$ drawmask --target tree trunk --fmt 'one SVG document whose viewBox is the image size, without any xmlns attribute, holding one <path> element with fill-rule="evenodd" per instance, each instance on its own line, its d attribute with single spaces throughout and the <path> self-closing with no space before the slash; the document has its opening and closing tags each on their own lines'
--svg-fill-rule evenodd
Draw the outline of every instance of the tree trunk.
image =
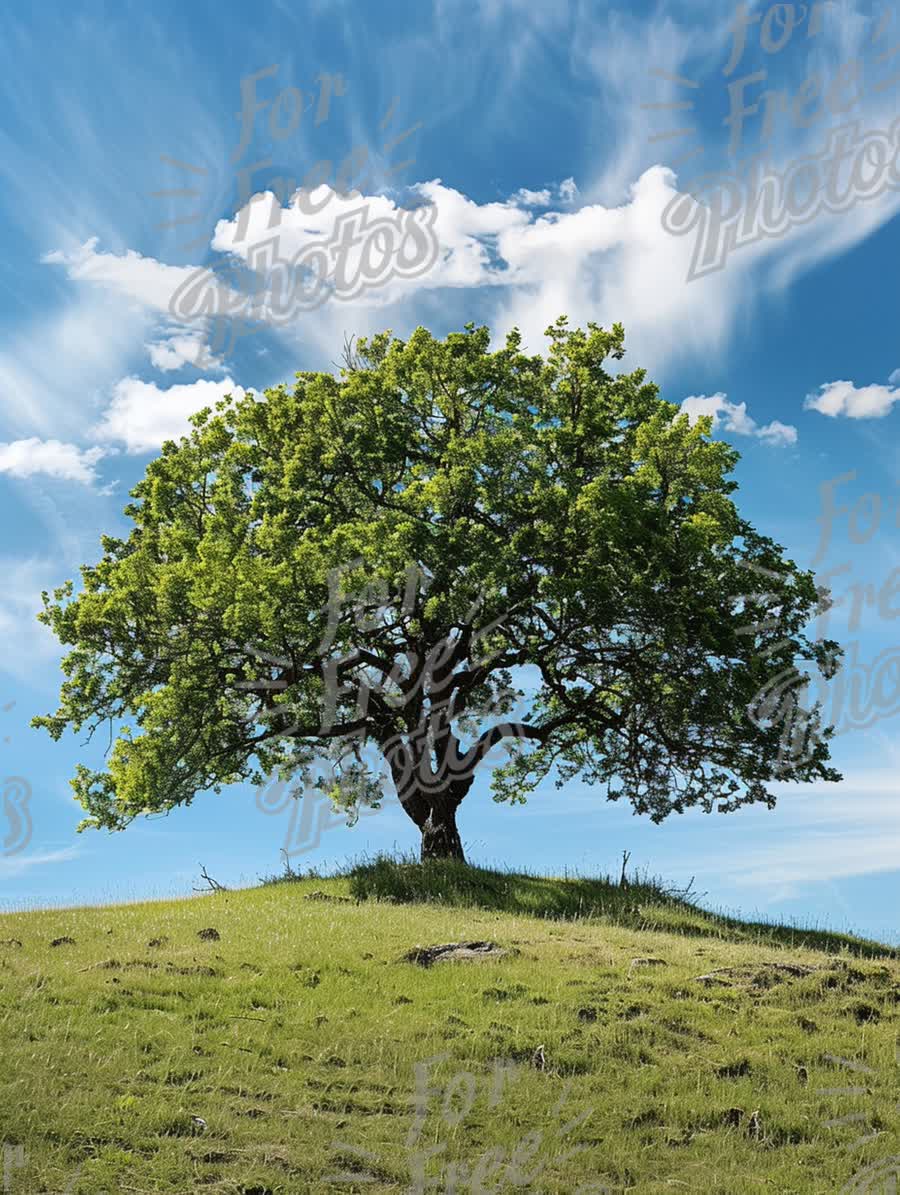
<svg viewBox="0 0 900 1195">
<path fill-rule="evenodd" d="M 455 859 L 464 863 L 465 857 L 456 822 L 456 810 L 471 786 L 474 778 L 470 771 L 442 780 L 429 768 L 427 755 L 419 751 L 415 753 L 397 737 L 384 744 L 385 755 L 390 765 L 398 797 L 402 806 L 421 833 L 421 862 L 432 859 Z"/>
<path fill-rule="evenodd" d="M 465 862 L 463 849 L 456 823 L 455 809 L 452 804 L 441 808 L 432 807 L 424 823 L 420 825 L 421 835 L 421 860 L 450 858 Z"/>
</svg>

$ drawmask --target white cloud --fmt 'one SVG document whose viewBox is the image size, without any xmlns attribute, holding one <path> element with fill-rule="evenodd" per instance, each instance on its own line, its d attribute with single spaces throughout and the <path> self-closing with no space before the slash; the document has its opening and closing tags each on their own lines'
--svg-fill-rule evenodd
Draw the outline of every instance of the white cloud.
<svg viewBox="0 0 900 1195">
<path fill-rule="evenodd" d="M 245 296 L 229 286 L 219 271 L 195 266 L 175 267 L 130 250 L 123 254 L 97 252 L 98 238 L 92 238 L 71 252 L 55 251 L 42 256 L 43 264 L 63 265 L 70 280 L 91 284 L 98 292 L 129 299 L 134 318 L 139 313 L 145 323 L 154 316 L 165 315 L 165 324 L 159 329 L 158 338 L 145 346 L 155 367 L 165 371 L 190 363 L 204 370 L 222 370 L 221 359 L 212 355 L 206 343 L 211 317 L 226 312 L 235 312 L 246 306 Z M 105 336 L 108 327 L 98 322 Z"/>
<path fill-rule="evenodd" d="M 523 187 L 518 189 L 510 198 L 510 202 L 525 207 L 546 207 L 550 206 L 554 198 L 564 203 L 570 203 L 579 192 L 573 177 L 569 177 L 553 188 L 546 188 L 536 191 Z"/>
<path fill-rule="evenodd" d="M 583 187 L 588 201 L 615 204 L 626 198 L 635 180 L 650 167 L 661 164 L 660 154 L 673 145 L 679 155 L 687 148 L 682 141 L 659 144 L 650 140 L 651 135 L 673 127 L 670 113 L 660 112 L 655 116 L 642 106 L 646 103 L 692 100 L 694 95 L 685 96 L 683 87 L 665 83 L 653 70 L 695 78 L 696 63 L 686 61 L 694 55 L 708 63 L 716 45 L 726 46 L 721 34 L 734 17 L 727 7 L 706 6 L 702 19 L 684 27 L 658 5 L 651 19 L 637 11 L 637 6 L 611 8 L 600 27 L 588 6 L 577 6 L 572 14 L 571 64 L 578 75 L 589 80 L 595 102 L 579 105 L 577 116 L 587 142 L 595 148 L 593 177 L 588 176 Z M 677 122 L 683 127 L 692 123 L 687 119 Z"/>
<path fill-rule="evenodd" d="M 101 421 L 89 433 L 102 440 L 121 444 L 128 453 L 135 454 L 156 451 L 166 439 L 177 439 L 191 431 L 188 416 L 205 407 L 212 407 L 228 393 L 241 397 L 245 391 L 229 377 L 216 381 L 204 379 L 163 389 L 134 377 L 127 377 L 116 383 L 112 400 Z"/>
<path fill-rule="evenodd" d="M 224 371 L 224 365 L 220 359 L 211 354 L 205 337 L 200 334 L 171 332 L 167 337 L 145 345 L 152 365 L 160 371 L 167 372 L 177 370 L 188 364 L 206 370 Z"/>
<path fill-rule="evenodd" d="M 97 480 L 95 465 L 106 453 L 102 448 L 81 449 L 75 445 L 57 440 L 41 440 L 35 437 L 0 444 L 0 472 L 19 478 L 42 475 L 64 480 L 75 481 L 89 485 Z"/>
<path fill-rule="evenodd" d="M 780 812 L 780 834 L 774 840 L 770 833 L 754 840 L 747 827 L 738 863 L 733 856 L 729 877 L 735 884 L 762 890 L 776 882 L 792 892 L 802 885 L 897 871 L 900 846 L 900 812 L 894 795 L 896 784 L 893 774 L 884 773 L 880 777 L 850 772 L 840 785 L 831 785 L 829 791 L 811 786 L 781 792 L 778 808 Z"/>
<path fill-rule="evenodd" d="M 724 431 L 746 436 L 752 436 L 772 445 L 789 445 L 797 442 L 797 428 L 775 420 L 761 427 L 747 412 L 746 403 L 731 403 L 723 392 L 710 396 L 690 396 L 681 401 L 680 410 L 688 415 L 690 423 L 694 424 L 698 417 L 712 415 L 714 428 L 722 427 Z"/>
<path fill-rule="evenodd" d="M 676 167 L 672 183 L 683 193 L 723 172 L 732 177 L 724 182 L 725 207 L 731 204 L 737 178 L 741 211 L 720 229 L 719 245 L 733 245 L 721 274 L 731 276 L 705 296 L 714 305 L 723 300 L 729 332 L 740 307 L 769 291 L 783 291 L 795 280 L 868 238 L 900 211 L 900 194 L 886 186 L 880 194 L 836 215 L 827 210 L 782 234 L 734 247 L 740 221 L 757 204 L 746 181 L 748 158 L 763 150 L 774 171 L 784 172 L 792 164 L 823 153 L 830 130 L 847 121 L 859 122 L 859 129 L 889 131 L 896 119 L 896 90 L 872 87 L 867 65 L 861 99 L 847 116 L 797 123 L 787 109 L 774 114 L 761 98 L 767 85 L 764 79 L 748 89 L 748 101 L 757 102 L 755 114 L 748 112 L 739 154 L 730 153 L 728 123 L 699 120 L 700 110 L 729 110 L 728 81 L 722 76 L 734 43 L 732 6 L 688 5 L 657 5 L 651 21 L 637 5 L 619 8 L 599 27 L 589 5 L 575 6 L 570 15 L 569 69 L 578 78 L 589 77 L 596 100 L 576 113 L 583 138 L 594 149 L 592 173 L 580 167 L 581 188 L 589 202 L 620 203 L 650 168 Z M 858 0 L 826 6 L 824 26 L 812 41 L 796 36 L 779 60 L 778 70 L 791 72 L 778 84 L 794 95 L 805 78 L 835 79 L 842 65 L 856 60 L 870 63 L 877 51 L 871 42 L 881 14 L 860 13 Z M 660 289 L 677 300 L 689 300 L 684 325 L 680 325 L 674 312 L 663 332 L 669 342 L 669 326 L 689 327 L 697 316 L 699 333 L 714 348 L 719 347 L 712 313 L 696 309 L 691 292 L 698 283 L 683 287 L 687 263 L 670 270 L 663 259 Z M 623 318 L 632 349 L 639 343 L 643 364 L 653 368 L 660 355 L 657 345 L 644 352 L 640 319 L 602 303 L 605 320 Z M 751 70 L 751 44 L 733 79 Z M 872 66 L 875 80 L 891 74 L 887 65 Z M 533 323 L 546 322 L 547 304 L 541 304 Z M 678 354 L 678 344 L 662 344 L 666 358 Z M 665 104 L 682 104 L 685 110 L 665 110 Z M 714 218 L 700 221 L 711 229 L 717 226 Z M 680 239 L 694 243 L 697 230 Z M 583 303 L 569 315 L 582 317 Z M 633 281 L 627 269 L 622 273 L 627 285 Z M 765 129 L 774 126 L 770 140 Z"/>
<path fill-rule="evenodd" d="M 59 850 L 10 856 L 0 858 L 0 878 L 6 879 L 21 875 L 36 867 L 52 865 L 70 860 L 78 857 L 80 852 L 78 846 L 70 846 Z"/>
<path fill-rule="evenodd" d="M 618 320 L 625 325 L 628 346 L 642 366 L 654 370 L 677 358 L 724 348 L 737 310 L 747 302 L 747 290 L 734 282 L 745 266 L 686 283 L 692 250 L 686 238 L 671 237 L 662 226 L 662 213 L 675 194 L 672 171 L 654 166 L 633 183 L 627 202 L 611 208 L 595 202 L 567 212 L 550 212 L 498 232 L 497 249 L 507 268 L 494 270 L 493 285 L 506 284 L 493 322 L 498 340 L 510 326 L 519 326 L 527 352 L 545 351 L 544 329 L 564 312 L 574 326 L 592 319 L 607 326 Z"/>
<path fill-rule="evenodd" d="M 466 311 L 492 326 L 497 345 L 513 325 L 522 331 L 526 352 L 546 351 L 545 328 L 564 312 L 574 326 L 592 320 L 624 323 L 631 357 L 653 373 L 679 359 L 725 352 L 738 314 L 747 314 L 761 292 L 760 266 L 770 264 L 793 242 L 804 263 L 815 264 L 816 252 L 807 244 L 810 228 L 795 229 L 776 244 L 770 240 L 748 245 L 730 257 L 725 268 L 688 281 L 694 248 L 691 236 L 673 236 L 663 225 L 663 213 L 678 195 L 676 175 L 668 168 L 653 165 L 631 184 L 627 200 L 614 207 L 595 202 L 574 206 L 579 191 L 571 177 L 557 186 L 554 211 L 523 206 L 554 192 L 522 188 L 505 202 L 479 203 L 437 179 L 416 184 L 408 190 L 436 208 L 434 232 L 440 248 L 436 262 L 419 277 L 386 280 L 349 302 L 338 297 L 274 330 L 285 339 L 340 343 L 340 330 L 365 331 L 375 311 L 380 325 L 398 326 L 403 320 L 383 313 L 387 306 L 416 303 L 398 312 L 414 325 L 430 315 L 441 289 L 466 290 Z M 209 313 L 246 311 L 247 297 L 228 283 L 227 271 L 241 269 L 251 251 L 274 239 L 279 260 L 286 263 L 311 244 L 331 239 L 338 219 L 365 205 L 368 222 L 396 218 L 400 205 L 388 195 L 340 195 L 324 184 L 309 195 L 314 207 L 326 201 L 314 215 L 300 208 L 301 191 L 284 207 L 270 191 L 257 194 L 233 219 L 218 221 L 210 246 L 226 258 L 213 269 L 173 267 L 130 251 L 122 255 L 99 253 L 92 239 L 75 252 L 48 254 L 45 260 L 64 265 L 70 276 L 129 296 L 169 321 L 168 337 L 149 348 L 154 365 L 164 370 L 179 368 L 191 355 L 187 341 L 202 341 L 208 332 L 197 306 Z M 776 422 L 751 433 L 775 443 L 792 442 L 792 428 Z M 436 309 L 444 320 L 453 319 L 463 300 L 444 295 Z M 192 282 L 196 287 L 192 301 L 173 307 L 173 296 Z M 832 249 L 825 232 L 817 243 L 824 254 Z"/>
<path fill-rule="evenodd" d="M 820 393 L 807 395 L 803 406 L 830 417 L 844 415 L 853 419 L 882 418 L 890 412 L 894 403 L 900 400 L 900 386 L 875 384 L 858 388 L 851 382 L 842 380 L 823 384 L 819 387 Z M 891 375 L 890 382 L 900 382 L 900 371 L 896 371 Z"/>
<path fill-rule="evenodd" d="M 678 6 L 677 20 L 666 5 L 649 22 L 633 11 L 617 11 L 600 29 L 586 6 L 551 6 L 526 13 L 526 0 L 478 0 L 467 37 L 464 69 L 442 77 L 442 88 L 435 94 L 429 57 L 415 58 L 425 75 L 439 109 L 455 117 L 474 94 L 475 64 L 487 63 L 493 38 L 515 25 L 511 68 L 486 102 L 479 96 L 482 129 L 505 135 L 523 100 L 512 90 L 520 71 L 533 78 L 560 64 L 553 46 L 563 45 L 572 89 L 559 87 L 554 117 L 580 120 L 580 151 L 591 156 L 575 161 L 581 194 L 571 177 L 554 187 L 543 185 L 546 175 L 531 178 L 504 204 L 479 204 L 433 180 L 419 189 L 432 187 L 440 209 L 437 228 L 442 257 L 426 278 L 390 285 L 278 331 L 283 338 L 325 344 L 335 332 L 368 328 L 370 312 L 394 304 L 411 304 L 378 323 L 398 327 L 408 315 L 412 326 L 436 311 L 435 319 L 455 320 L 465 301 L 469 315 L 490 324 L 500 342 L 513 323 L 521 328 L 529 351 L 544 349 L 543 329 L 564 310 L 573 322 L 623 320 L 628 336 L 629 358 L 656 372 L 673 359 L 724 350 L 736 320 L 767 286 L 778 286 L 870 234 L 894 212 L 898 197 L 886 195 L 838 217 L 826 215 L 784 237 L 741 248 L 720 274 L 685 284 L 691 253 L 690 238 L 669 236 L 661 227 L 661 214 L 685 178 L 658 164 L 693 148 L 706 154 L 687 169 L 735 165 L 722 154 L 728 131 L 709 129 L 685 142 L 653 142 L 672 117 L 644 105 L 685 99 L 687 93 L 655 72 L 698 79 L 705 101 L 726 100 L 722 70 L 730 50 L 729 13 L 700 13 L 696 5 Z M 136 253 L 99 253 L 95 238 L 74 252 L 49 254 L 46 260 L 65 267 L 71 279 L 132 296 L 155 313 L 168 313 L 172 295 L 191 275 L 191 267 L 174 267 Z M 867 50 L 872 23 L 846 11 L 828 13 L 825 30 L 812 45 L 795 37 L 799 83 L 810 53 L 829 69 Z M 799 132 L 782 113 L 773 166 L 820 148 L 822 126 Z M 196 143 L 178 154 L 189 162 L 228 161 L 219 131 L 193 119 L 185 127 Z M 869 90 L 853 113 L 865 128 L 890 127 L 894 96 Z M 319 220 L 296 225 L 282 216 L 286 257 L 291 236 L 299 243 L 328 233 Z M 150 349 L 157 369 L 176 369 L 186 353 L 175 343 Z M 437 5 L 438 46 L 445 46 L 455 19 L 453 5 L 444 0 Z M 235 220 L 216 226 L 214 248 L 237 254 L 240 247 L 229 241 Z M 747 125 L 747 149 L 761 138 L 763 104 Z M 534 201 L 548 197 L 558 208 L 535 221 Z M 375 217 L 392 209 L 392 201 L 384 196 L 369 199 Z M 441 287 L 468 288 L 468 295 L 437 296 Z M 268 208 L 258 202 L 253 218 L 267 223 Z M 160 215 L 183 216 L 184 206 L 170 205 Z M 584 108 L 584 83 L 598 100 Z M 748 272 L 762 266 L 767 274 L 748 278 Z M 223 281 L 221 310 L 231 292 Z M 772 439 L 790 435 L 773 425 Z M 341 210 L 336 198 L 324 215 Z"/>
<path fill-rule="evenodd" d="M 45 254 L 41 259 L 44 264 L 63 265 L 69 278 L 76 281 L 94 283 L 135 300 L 145 306 L 167 313 L 173 295 L 195 272 L 195 267 L 173 267 L 130 250 L 121 255 L 96 251 L 99 238 L 93 237 L 72 252 L 56 251 Z"/>
<path fill-rule="evenodd" d="M 435 234 L 440 246 L 439 259 L 428 272 L 414 278 L 396 280 L 363 293 L 353 306 L 382 306 L 413 292 L 440 287 L 474 287 L 507 281 L 501 270 L 492 265 L 487 243 L 507 229 L 530 224 L 531 215 L 511 203 L 477 203 L 437 180 L 414 185 L 413 189 L 419 198 L 436 206 Z M 277 236 L 277 254 L 287 262 L 307 246 L 333 238 L 343 217 L 364 207 L 369 226 L 378 220 L 395 220 L 403 211 L 399 204 L 387 196 L 340 195 L 324 184 L 310 192 L 297 192 L 287 206 L 281 207 L 272 191 L 255 194 L 233 220 L 218 221 L 211 247 L 246 260 L 251 250 Z M 348 255 L 348 272 L 353 275 L 360 253 L 356 249 Z M 303 209 L 307 202 L 313 208 L 322 208 L 311 215 Z"/>
<path fill-rule="evenodd" d="M 532 191 L 526 188 L 521 188 L 515 192 L 511 198 L 513 201 L 523 206 L 548 206 L 551 201 L 551 192 L 547 189 L 539 191 Z"/>
<path fill-rule="evenodd" d="M 753 291 L 739 279 L 754 258 L 751 252 L 728 270 L 687 283 L 692 248 L 685 237 L 672 237 L 663 226 L 662 213 L 676 194 L 672 171 L 654 166 L 633 183 L 628 201 L 615 208 L 591 203 L 575 209 L 570 206 L 579 192 L 572 178 L 557 187 L 561 207 L 539 215 L 511 201 L 480 204 L 437 179 L 416 184 L 410 190 L 437 209 L 434 229 L 440 248 L 438 261 L 420 277 L 389 281 L 350 302 L 331 301 L 280 330 L 287 338 L 339 343 L 341 328 L 365 333 L 373 310 L 384 327 L 386 305 L 416 302 L 405 310 L 413 327 L 435 310 L 439 319 L 452 320 L 464 299 L 433 294 L 441 289 L 465 290 L 466 318 L 481 318 L 492 327 L 498 345 L 512 326 L 521 328 L 526 351 L 546 351 L 545 328 L 564 312 L 574 325 L 590 319 L 625 323 L 630 351 L 651 371 L 672 358 L 724 348 L 737 311 L 750 303 Z M 254 197 L 234 219 L 218 222 L 212 247 L 245 260 L 252 248 L 278 237 L 278 257 L 287 261 L 310 243 L 332 237 L 336 219 L 363 203 L 361 197 L 340 196 L 324 185 L 310 194 L 314 207 L 329 199 L 313 217 L 301 210 L 298 193 L 283 209 L 270 191 Z M 399 205 L 385 195 L 365 198 L 370 220 L 395 217 Z M 400 322 L 393 314 L 389 321 L 396 330 Z"/>
<path fill-rule="evenodd" d="M 796 444 L 798 436 L 797 429 L 792 425 L 787 425 L 778 420 L 774 420 L 758 429 L 755 433 L 757 437 L 774 445 Z"/>
</svg>

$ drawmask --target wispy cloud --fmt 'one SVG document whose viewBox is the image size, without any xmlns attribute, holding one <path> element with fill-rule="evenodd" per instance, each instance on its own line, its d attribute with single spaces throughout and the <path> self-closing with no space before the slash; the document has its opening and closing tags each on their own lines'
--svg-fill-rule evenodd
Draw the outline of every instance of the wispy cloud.
<svg viewBox="0 0 900 1195">
<path fill-rule="evenodd" d="M 0 558 L 0 573 L 5 579 L 0 592 L 0 641 L 5 645 L 0 660 L 0 673 L 5 673 L 24 683 L 31 684 L 42 667 L 59 658 L 60 645 L 49 629 L 37 621 L 37 614 L 42 609 L 41 592 L 51 590 L 65 579 L 56 560 L 44 557 L 19 558 L 8 555 Z"/>
<path fill-rule="evenodd" d="M 0 880 L 19 876 L 37 868 L 51 866 L 74 859 L 80 854 L 78 847 L 72 846 L 53 851 L 29 853 L 7 857 L 0 855 Z"/>
<path fill-rule="evenodd" d="M 755 890 L 769 901 L 782 900 L 800 893 L 803 886 L 861 876 L 897 872 L 900 855 L 900 819 L 896 818 L 891 826 L 880 822 L 877 826 L 861 827 L 841 823 L 830 829 L 811 830 L 786 836 L 782 833 L 777 841 L 749 846 L 726 872 L 728 878 L 738 886 Z"/>
<path fill-rule="evenodd" d="M 161 313 L 168 313 L 171 299 L 180 286 L 190 279 L 195 267 L 187 266 L 172 266 L 129 249 L 121 254 L 98 251 L 99 237 L 93 237 L 73 250 L 55 250 L 42 255 L 42 263 L 62 266 L 71 280 L 90 283 L 117 294 L 137 300 L 142 305 Z M 222 298 L 223 305 L 228 297 L 226 291 Z"/>
<path fill-rule="evenodd" d="M 108 294 L 82 294 L 12 333 L 0 355 L 0 409 L 7 432 L 78 440 L 83 435 L 86 414 L 97 408 L 103 390 L 121 373 L 143 338 L 147 324 L 146 315 L 138 308 L 128 308 Z"/>
</svg>

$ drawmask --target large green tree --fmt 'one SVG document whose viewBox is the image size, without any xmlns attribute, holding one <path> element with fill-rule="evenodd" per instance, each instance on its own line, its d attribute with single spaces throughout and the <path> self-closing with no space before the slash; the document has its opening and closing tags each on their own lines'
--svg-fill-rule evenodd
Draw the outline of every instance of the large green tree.
<svg viewBox="0 0 900 1195">
<path fill-rule="evenodd" d="M 121 829 L 137 816 L 188 804 L 200 791 L 275 774 L 324 787 L 338 807 L 378 804 L 389 782 L 421 834 L 422 857 L 464 857 L 455 815 L 487 755 L 494 800 L 520 801 L 551 772 L 559 785 L 576 774 L 657 821 L 694 805 L 727 812 L 754 801 L 774 805 L 771 780 L 836 780 L 817 706 L 805 710 L 806 663 L 828 677 L 840 659 L 837 644 L 810 640 L 803 630 L 826 598 L 774 541 L 757 533 L 731 502 L 737 451 L 712 437 L 710 419 L 689 420 L 637 371 L 615 374 L 604 367 L 625 354 L 622 325 L 570 330 L 563 316 L 550 329 L 547 357 L 524 355 L 516 330 L 492 353 L 488 328 L 471 325 L 441 341 L 419 327 L 406 342 L 383 333 L 348 347 L 339 372 L 298 372 L 295 383 L 226 400 L 194 416 L 191 435 L 166 443 L 135 488 L 125 513 L 135 524 L 127 539 L 104 536 L 100 563 L 83 567 L 80 593 L 68 582 L 45 599 L 41 617 L 70 648 L 57 713 L 33 719 L 53 736 L 108 724 L 117 737 L 102 772 L 79 765 L 72 784 L 89 826 Z"/>
</svg>

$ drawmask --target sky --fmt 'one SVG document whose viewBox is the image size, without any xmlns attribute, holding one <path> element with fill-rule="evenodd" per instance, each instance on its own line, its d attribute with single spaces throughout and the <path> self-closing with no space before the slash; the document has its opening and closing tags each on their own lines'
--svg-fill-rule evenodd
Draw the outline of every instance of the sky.
<svg viewBox="0 0 900 1195">
<path fill-rule="evenodd" d="M 188 431 L 187 415 L 222 396 L 290 381 L 297 370 L 336 370 L 345 337 L 389 329 L 402 338 L 423 324 L 439 338 L 471 321 L 489 326 L 496 347 L 518 326 L 527 352 L 546 351 L 545 328 L 563 313 L 573 326 L 625 324 L 625 369 L 646 368 L 665 399 L 714 418 L 713 433 L 740 449 L 738 507 L 839 599 L 819 632 L 847 648 L 844 684 L 828 690 L 839 784 L 777 785 L 778 805 L 723 816 L 686 813 L 655 826 L 575 780 L 560 791 L 549 781 L 522 807 L 497 806 L 480 778 L 458 814 L 470 860 L 558 874 L 617 872 L 625 850 L 633 868 L 700 892 L 707 907 L 899 941 L 900 591 L 900 346 L 897 339 L 900 181 L 900 8 L 875 4 L 596 3 L 524 0 L 262 3 L 249 11 L 230 2 L 81 3 L 76 11 L 51 1 L 7 11 L 0 49 L 2 208 L 0 268 L 0 567 L 0 785 L 0 906 L 14 908 L 184 895 L 201 886 L 200 865 L 223 884 L 250 884 L 281 869 L 283 847 L 296 867 L 330 867 L 367 852 L 417 848 L 417 832 L 395 801 L 349 828 L 317 805 L 265 799 L 244 784 L 114 834 L 74 831 L 82 815 L 67 784 L 77 764 L 101 759 L 104 746 L 67 735 L 56 744 L 29 719 L 57 708 L 62 648 L 36 618 L 41 595 L 100 558 L 100 535 L 127 535 L 126 497 L 164 441 Z M 406 273 L 372 249 L 368 286 L 352 286 L 361 258 L 318 290 L 319 299 L 248 321 L 248 262 L 262 295 L 272 294 L 280 261 L 315 252 L 343 227 L 399 228 L 413 211 L 421 224 Z"/>
</svg>

